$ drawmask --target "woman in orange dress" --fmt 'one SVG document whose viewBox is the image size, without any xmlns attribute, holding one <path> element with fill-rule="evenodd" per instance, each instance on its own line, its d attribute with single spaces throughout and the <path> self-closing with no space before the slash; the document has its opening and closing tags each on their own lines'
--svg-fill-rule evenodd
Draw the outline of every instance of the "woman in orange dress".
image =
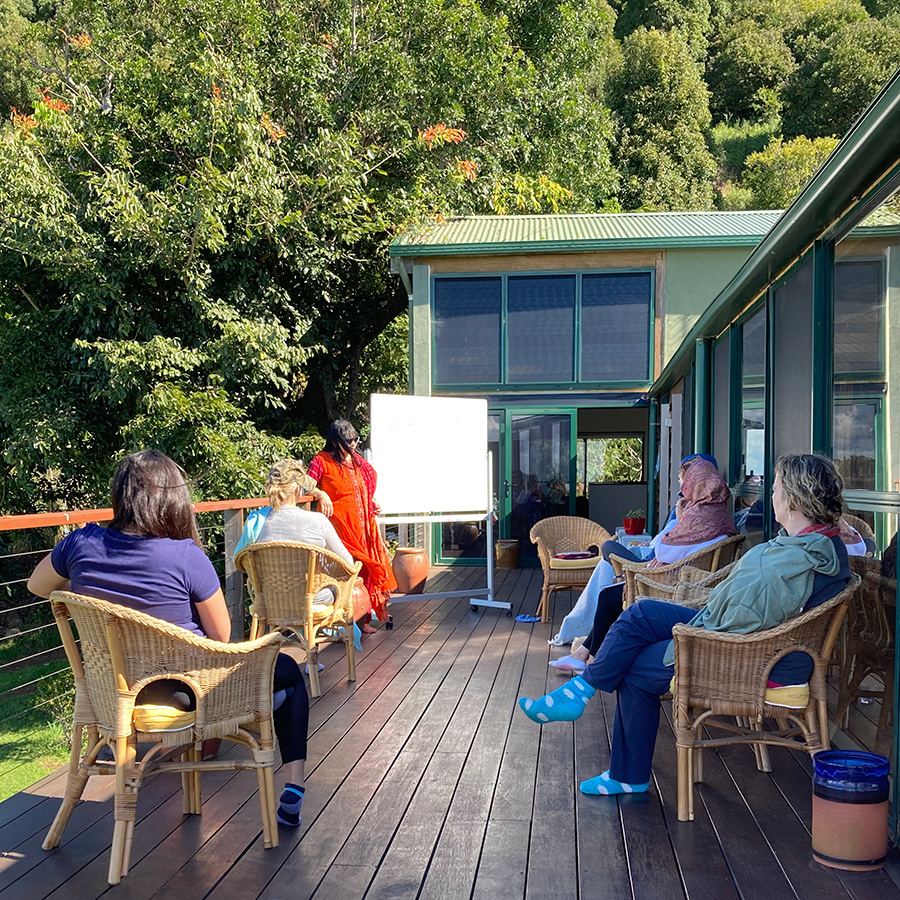
<svg viewBox="0 0 900 900">
<path fill-rule="evenodd" d="M 342 542 L 354 559 L 362 563 L 361 577 L 369 593 L 374 612 L 379 620 L 386 621 L 386 608 L 390 592 L 397 588 L 386 547 L 381 537 L 375 518 L 381 510 L 374 498 L 377 481 L 375 470 L 356 450 L 359 438 L 355 429 L 350 422 L 340 419 L 332 423 L 327 433 L 325 447 L 311 462 L 307 472 L 329 499 L 320 498 L 320 509 L 330 520 Z"/>
</svg>

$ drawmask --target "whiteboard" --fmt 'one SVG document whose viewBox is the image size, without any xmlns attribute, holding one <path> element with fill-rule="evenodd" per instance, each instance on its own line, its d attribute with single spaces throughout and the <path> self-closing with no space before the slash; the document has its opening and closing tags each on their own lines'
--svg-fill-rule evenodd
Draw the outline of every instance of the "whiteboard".
<svg viewBox="0 0 900 900">
<path fill-rule="evenodd" d="M 370 398 L 370 438 L 371 460 L 378 477 L 376 497 L 382 508 L 382 515 L 478 512 L 485 515 L 489 512 L 487 455 L 488 447 L 487 400 L 400 395 L 372 394 Z"/>
</svg>

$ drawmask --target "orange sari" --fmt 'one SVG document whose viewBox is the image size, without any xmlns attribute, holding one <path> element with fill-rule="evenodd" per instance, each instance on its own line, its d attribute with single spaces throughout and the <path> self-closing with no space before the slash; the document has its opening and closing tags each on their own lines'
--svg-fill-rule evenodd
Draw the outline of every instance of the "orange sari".
<svg viewBox="0 0 900 900">
<path fill-rule="evenodd" d="M 397 588 L 387 551 L 377 526 L 372 506 L 377 478 L 375 471 L 359 454 L 354 454 L 352 462 L 339 464 L 330 452 L 322 451 L 312 460 L 307 473 L 332 500 L 334 509 L 330 520 L 341 540 L 352 557 L 363 564 L 360 574 L 369 593 L 374 611 L 379 620 L 385 621 L 387 602 L 391 591 Z"/>
</svg>

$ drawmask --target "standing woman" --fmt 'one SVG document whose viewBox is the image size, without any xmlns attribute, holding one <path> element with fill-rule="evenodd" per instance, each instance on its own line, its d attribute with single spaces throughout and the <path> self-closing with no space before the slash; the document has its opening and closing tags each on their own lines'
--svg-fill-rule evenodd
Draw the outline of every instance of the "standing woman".
<svg viewBox="0 0 900 900">
<path fill-rule="evenodd" d="M 327 433 L 325 447 L 311 462 L 307 473 L 327 496 L 328 500 L 320 498 L 320 509 L 329 518 L 342 542 L 354 559 L 362 563 L 361 576 L 369 593 L 373 609 L 379 620 L 386 621 L 386 608 L 390 593 L 397 587 L 385 546 L 374 518 L 382 511 L 374 498 L 377 481 L 376 471 L 356 450 L 359 438 L 355 429 L 348 420 L 339 419 L 332 423 Z M 362 631 L 372 631 L 371 626 L 366 625 Z"/>
</svg>

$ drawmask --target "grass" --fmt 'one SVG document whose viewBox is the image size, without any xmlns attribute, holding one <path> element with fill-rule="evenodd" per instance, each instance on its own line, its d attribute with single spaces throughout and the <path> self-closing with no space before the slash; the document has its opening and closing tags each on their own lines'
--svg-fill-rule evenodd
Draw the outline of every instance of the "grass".
<svg viewBox="0 0 900 900">
<path fill-rule="evenodd" d="M 69 757 L 68 731 L 71 721 L 74 691 L 65 659 L 57 659 L 17 669 L 0 671 L 0 800 L 6 799 L 37 781 L 66 762 Z M 20 692 L 9 693 L 13 688 L 39 679 L 44 680 Z"/>
</svg>

